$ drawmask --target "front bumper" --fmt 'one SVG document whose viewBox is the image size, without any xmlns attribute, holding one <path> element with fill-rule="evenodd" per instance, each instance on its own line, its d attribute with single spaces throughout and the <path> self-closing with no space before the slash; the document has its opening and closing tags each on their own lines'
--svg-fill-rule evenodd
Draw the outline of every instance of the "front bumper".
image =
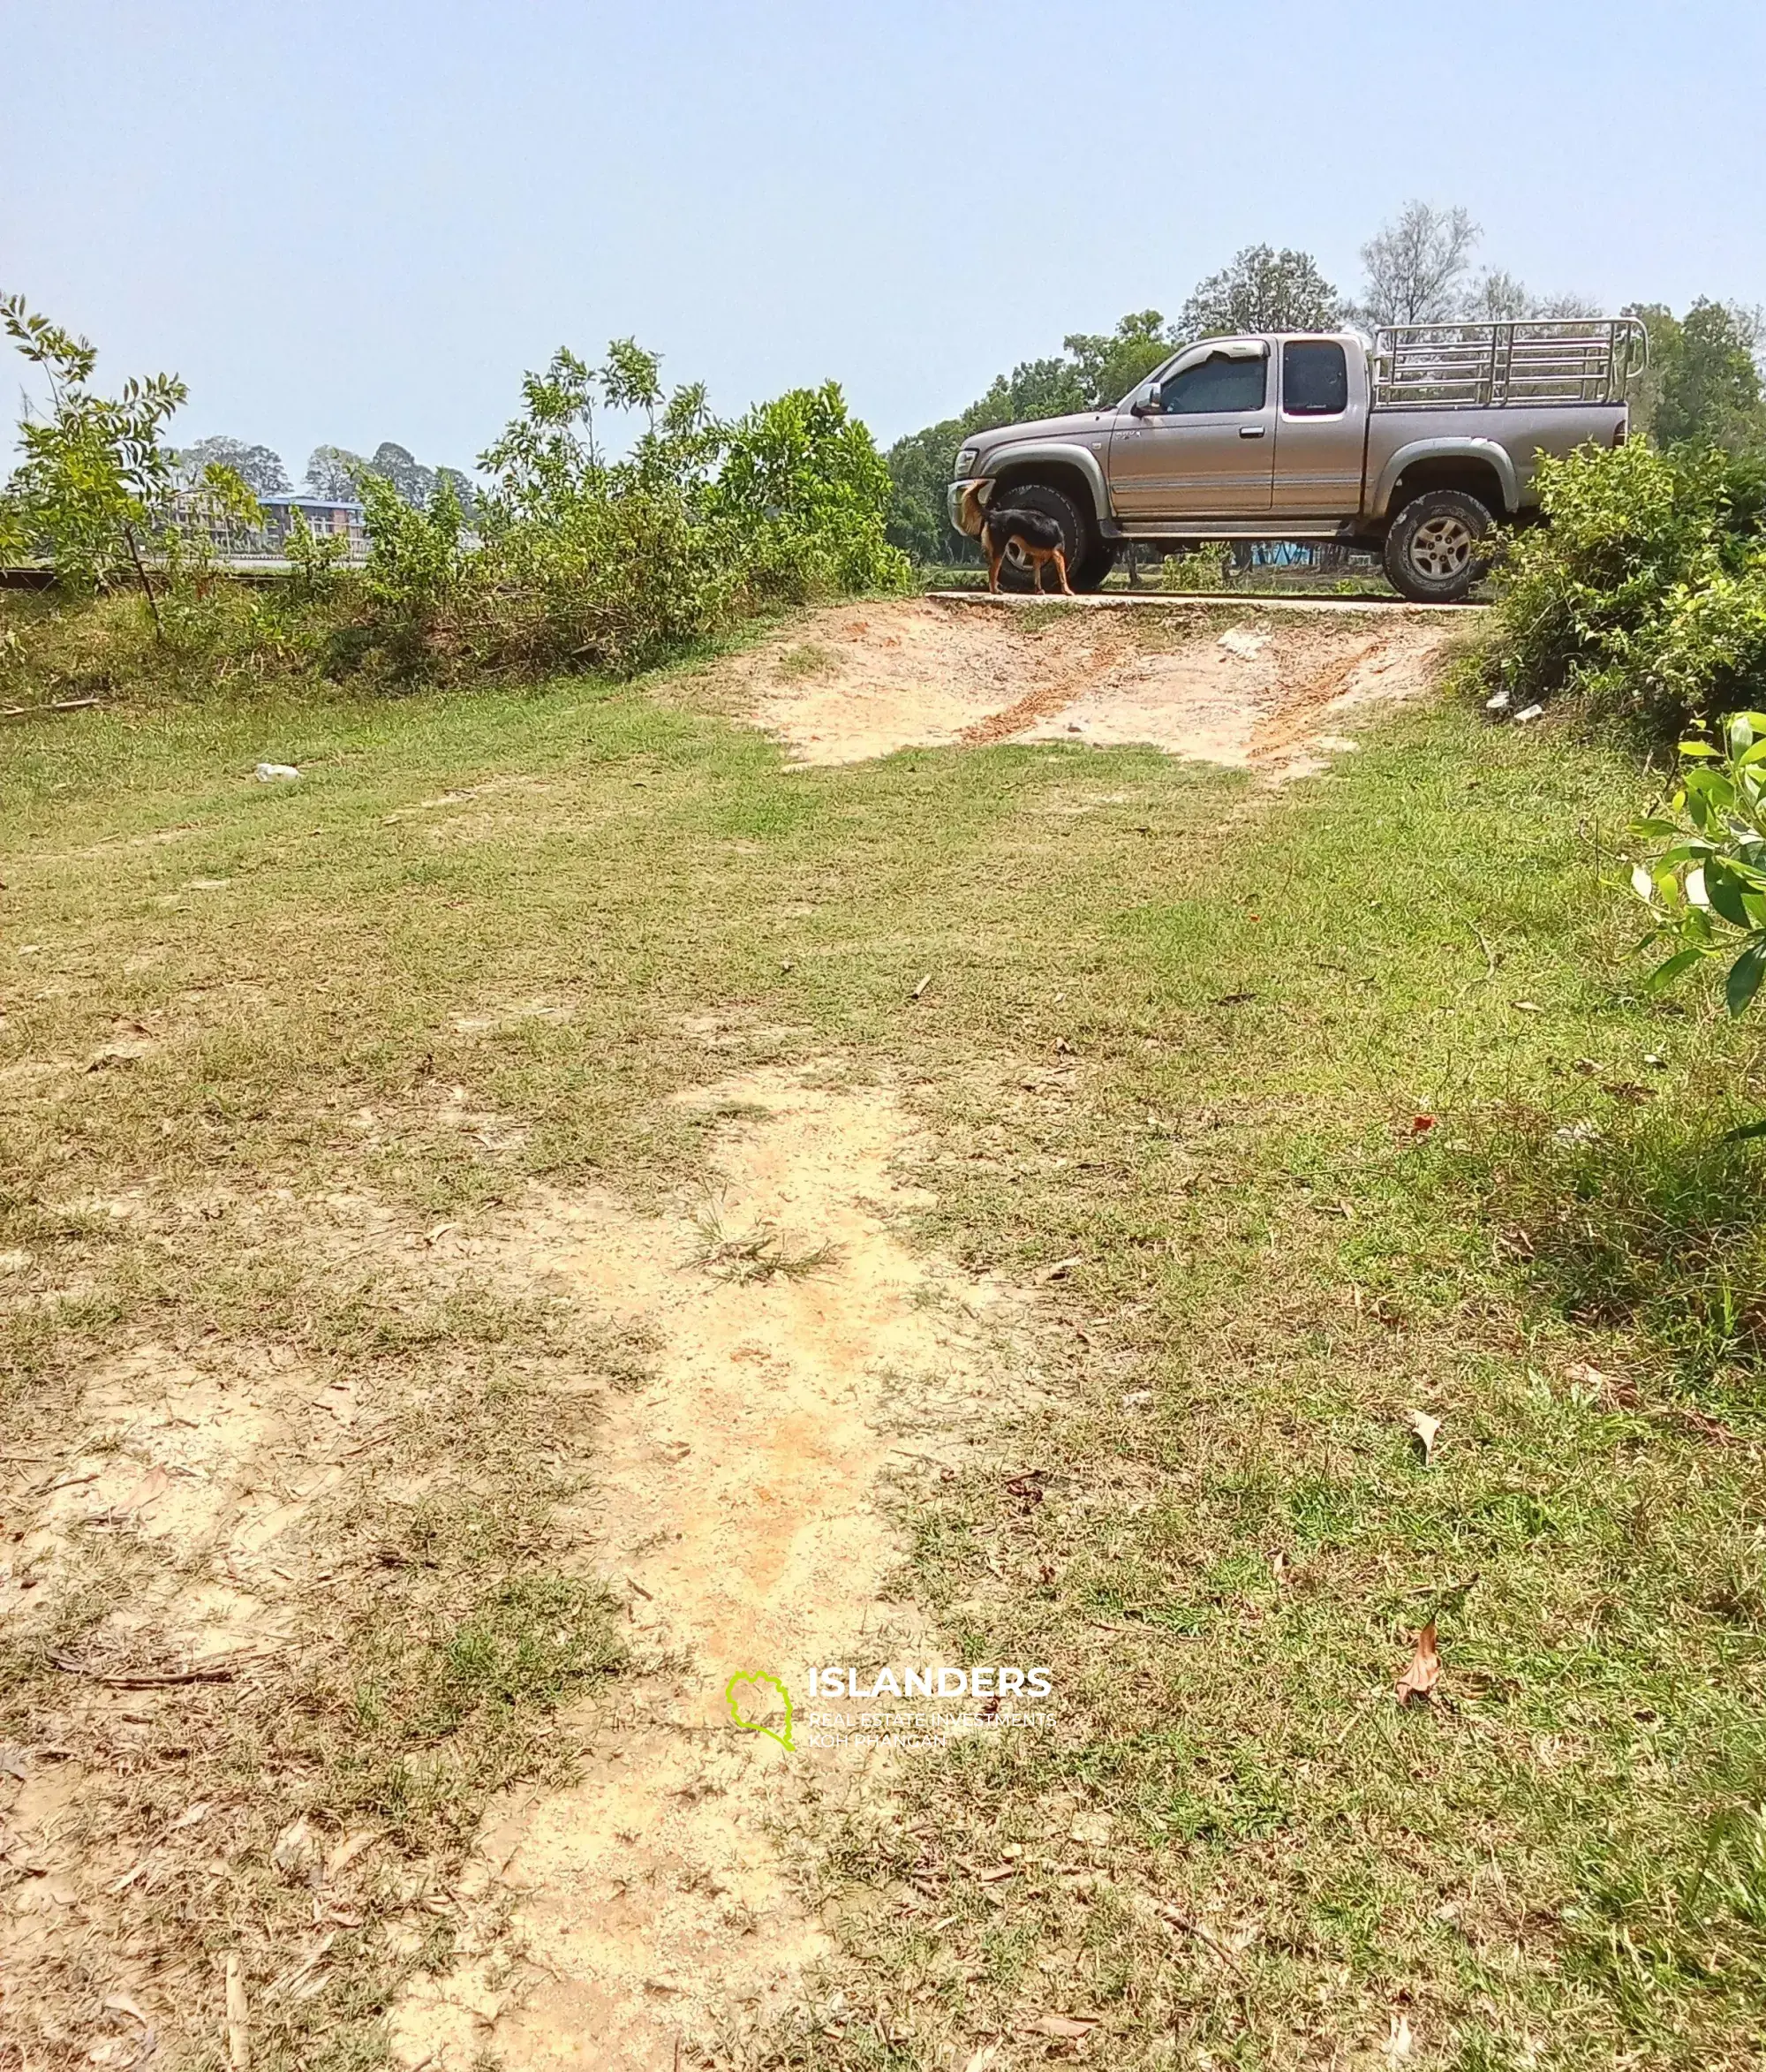
<svg viewBox="0 0 1766 2072">
<path fill-rule="evenodd" d="M 990 484 L 991 477 L 970 477 L 955 480 L 949 485 L 947 494 L 947 508 L 949 523 L 954 530 L 971 537 L 977 536 L 964 522 L 962 505 L 964 495 L 970 490 L 981 488 Z"/>
</svg>

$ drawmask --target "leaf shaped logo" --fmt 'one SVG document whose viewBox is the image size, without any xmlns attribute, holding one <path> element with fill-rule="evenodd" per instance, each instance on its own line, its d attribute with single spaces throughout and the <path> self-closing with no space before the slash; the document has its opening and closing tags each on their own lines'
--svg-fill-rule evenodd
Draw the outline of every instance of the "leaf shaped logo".
<svg viewBox="0 0 1766 2072">
<path fill-rule="evenodd" d="M 787 1751 L 795 1752 L 791 1734 L 793 1709 L 789 1691 L 781 1681 L 764 1672 L 734 1672 L 726 1685 L 726 1705 L 734 1724 L 740 1728 L 763 1734 L 778 1742 Z M 761 1710 L 769 1693 L 783 1704 L 784 1718 L 783 1731 L 746 1714 Z"/>
</svg>

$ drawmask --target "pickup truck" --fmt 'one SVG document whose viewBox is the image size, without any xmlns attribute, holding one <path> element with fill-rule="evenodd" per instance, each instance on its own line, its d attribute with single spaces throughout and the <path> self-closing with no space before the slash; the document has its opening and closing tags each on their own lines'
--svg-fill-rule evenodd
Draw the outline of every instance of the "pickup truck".
<svg viewBox="0 0 1766 2072">
<path fill-rule="evenodd" d="M 1619 446 L 1627 435 L 1626 383 L 1647 365 L 1648 337 L 1635 318 L 1396 326 L 1375 332 L 1209 337 L 1184 346 L 1114 406 L 973 434 L 957 454 L 948 498 L 953 526 L 962 531 L 966 489 L 985 502 L 1041 510 L 1060 525 L 1073 586 L 1096 589 L 1128 541 L 1169 550 L 1202 540 L 1334 540 L 1378 550 L 1393 586 L 1412 601 L 1449 603 L 1464 598 L 1485 570 L 1479 542 L 1494 524 L 1523 525 L 1539 515 L 1532 481 L 1538 454 L 1562 455 L 1588 442 Z"/>
</svg>

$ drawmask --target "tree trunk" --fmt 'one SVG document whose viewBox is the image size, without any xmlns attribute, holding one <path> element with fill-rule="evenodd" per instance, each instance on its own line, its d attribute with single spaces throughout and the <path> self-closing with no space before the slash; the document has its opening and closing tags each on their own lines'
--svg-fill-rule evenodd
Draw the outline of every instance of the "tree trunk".
<svg viewBox="0 0 1766 2072">
<path fill-rule="evenodd" d="M 155 597 L 144 564 L 141 559 L 132 526 L 126 524 L 124 528 L 132 562 L 148 605 L 158 640 L 163 641 L 163 627 Z"/>
</svg>

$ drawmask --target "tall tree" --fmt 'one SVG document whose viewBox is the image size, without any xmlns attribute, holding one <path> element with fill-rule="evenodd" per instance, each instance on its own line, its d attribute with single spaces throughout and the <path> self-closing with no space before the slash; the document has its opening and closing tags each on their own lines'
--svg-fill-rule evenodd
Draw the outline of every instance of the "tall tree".
<svg viewBox="0 0 1766 2072">
<path fill-rule="evenodd" d="M 421 510 L 426 507 L 435 485 L 435 471 L 417 462 L 409 450 L 393 442 L 381 442 L 368 464 L 372 472 L 390 482 L 402 499 L 412 509 Z"/>
<path fill-rule="evenodd" d="M 1071 334 L 1063 340 L 1083 402 L 1064 408 L 1113 406 L 1167 357 L 1180 340 L 1158 310 L 1149 309 L 1124 315 L 1113 333 L 1101 335 Z"/>
<path fill-rule="evenodd" d="M 314 449 L 307 460 L 303 488 L 313 496 L 351 502 L 358 498 L 359 476 L 370 465 L 362 456 L 334 445 L 321 444 Z"/>
<path fill-rule="evenodd" d="M 180 471 L 190 482 L 199 481 L 210 465 L 231 469 L 259 497 L 287 493 L 291 484 L 282 458 L 266 446 L 248 443 L 226 435 L 213 435 L 179 450 L 177 458 Z"/>
<path fill-rule="evenodd" d="M 1690 442 L 1747 451 L 1766 445 L 1766 415 L 1758 355 L 1764 329 L 1759 310 L 1701 298 L 1679 321 L 1661 306 L 1637 306 L 1630 313 L 1642 316 L 1650 335 L 1652 365 L 1638 412 L 1658 446 Z"/>
<path fill-rule="evenodd" d="M 1463 314 L 1472 251 L 1483 233 L 1464 208 L 1438 208 L 1418 199 L 1407 204 L 1397 218 L 1381 228 L 1361 249 L 1366 280 L 1355 314 L 1370 325 L 1447 322 Z"/>
<path fill-rule="evenodd" d="M 1340 321 L 1341 304 L 1336 291 L 1324 277 L 1315 260 L 1308 253 L 1262 244 L 1241 249 L 1227 267 L 1200 282 L 1185 304 L 1178 327 L 1183 337 L 1194 338 L 1243 332 L 1328 330 Z"/>
<path fill-rule="evenodd" d="M 1534 299 L 1524 284 L 1513 275 L 1502 269 L 1489 269 L 1481 276 L 1468 296 L 1459 314 L 1475 321 L 1485 322 L 1522 320 L 1533 314 Z"/>
<path fill-rule="evenodd" d="M 0 535 L 8 551 L 46 552 L 59 582 L 81 589 L 97 588 L 132 566 L 158 624 L 158 608 L 140 551 L 140 536 L 153 522 L 172 482 L 172 458 L 162 441 L 165 424 L 187 397 L 185 385 L 171 374 L 127 380 L 116 398 L 101 397 L 90 386 L 98 354 L 91 344 L 29 310 L 21 296 L 0 297 L 0 325 L 49 387 L 49 408 L 45 417 L 28 411 L 17 433 L 22 458 L 0 497 Z"/>
</svg>

